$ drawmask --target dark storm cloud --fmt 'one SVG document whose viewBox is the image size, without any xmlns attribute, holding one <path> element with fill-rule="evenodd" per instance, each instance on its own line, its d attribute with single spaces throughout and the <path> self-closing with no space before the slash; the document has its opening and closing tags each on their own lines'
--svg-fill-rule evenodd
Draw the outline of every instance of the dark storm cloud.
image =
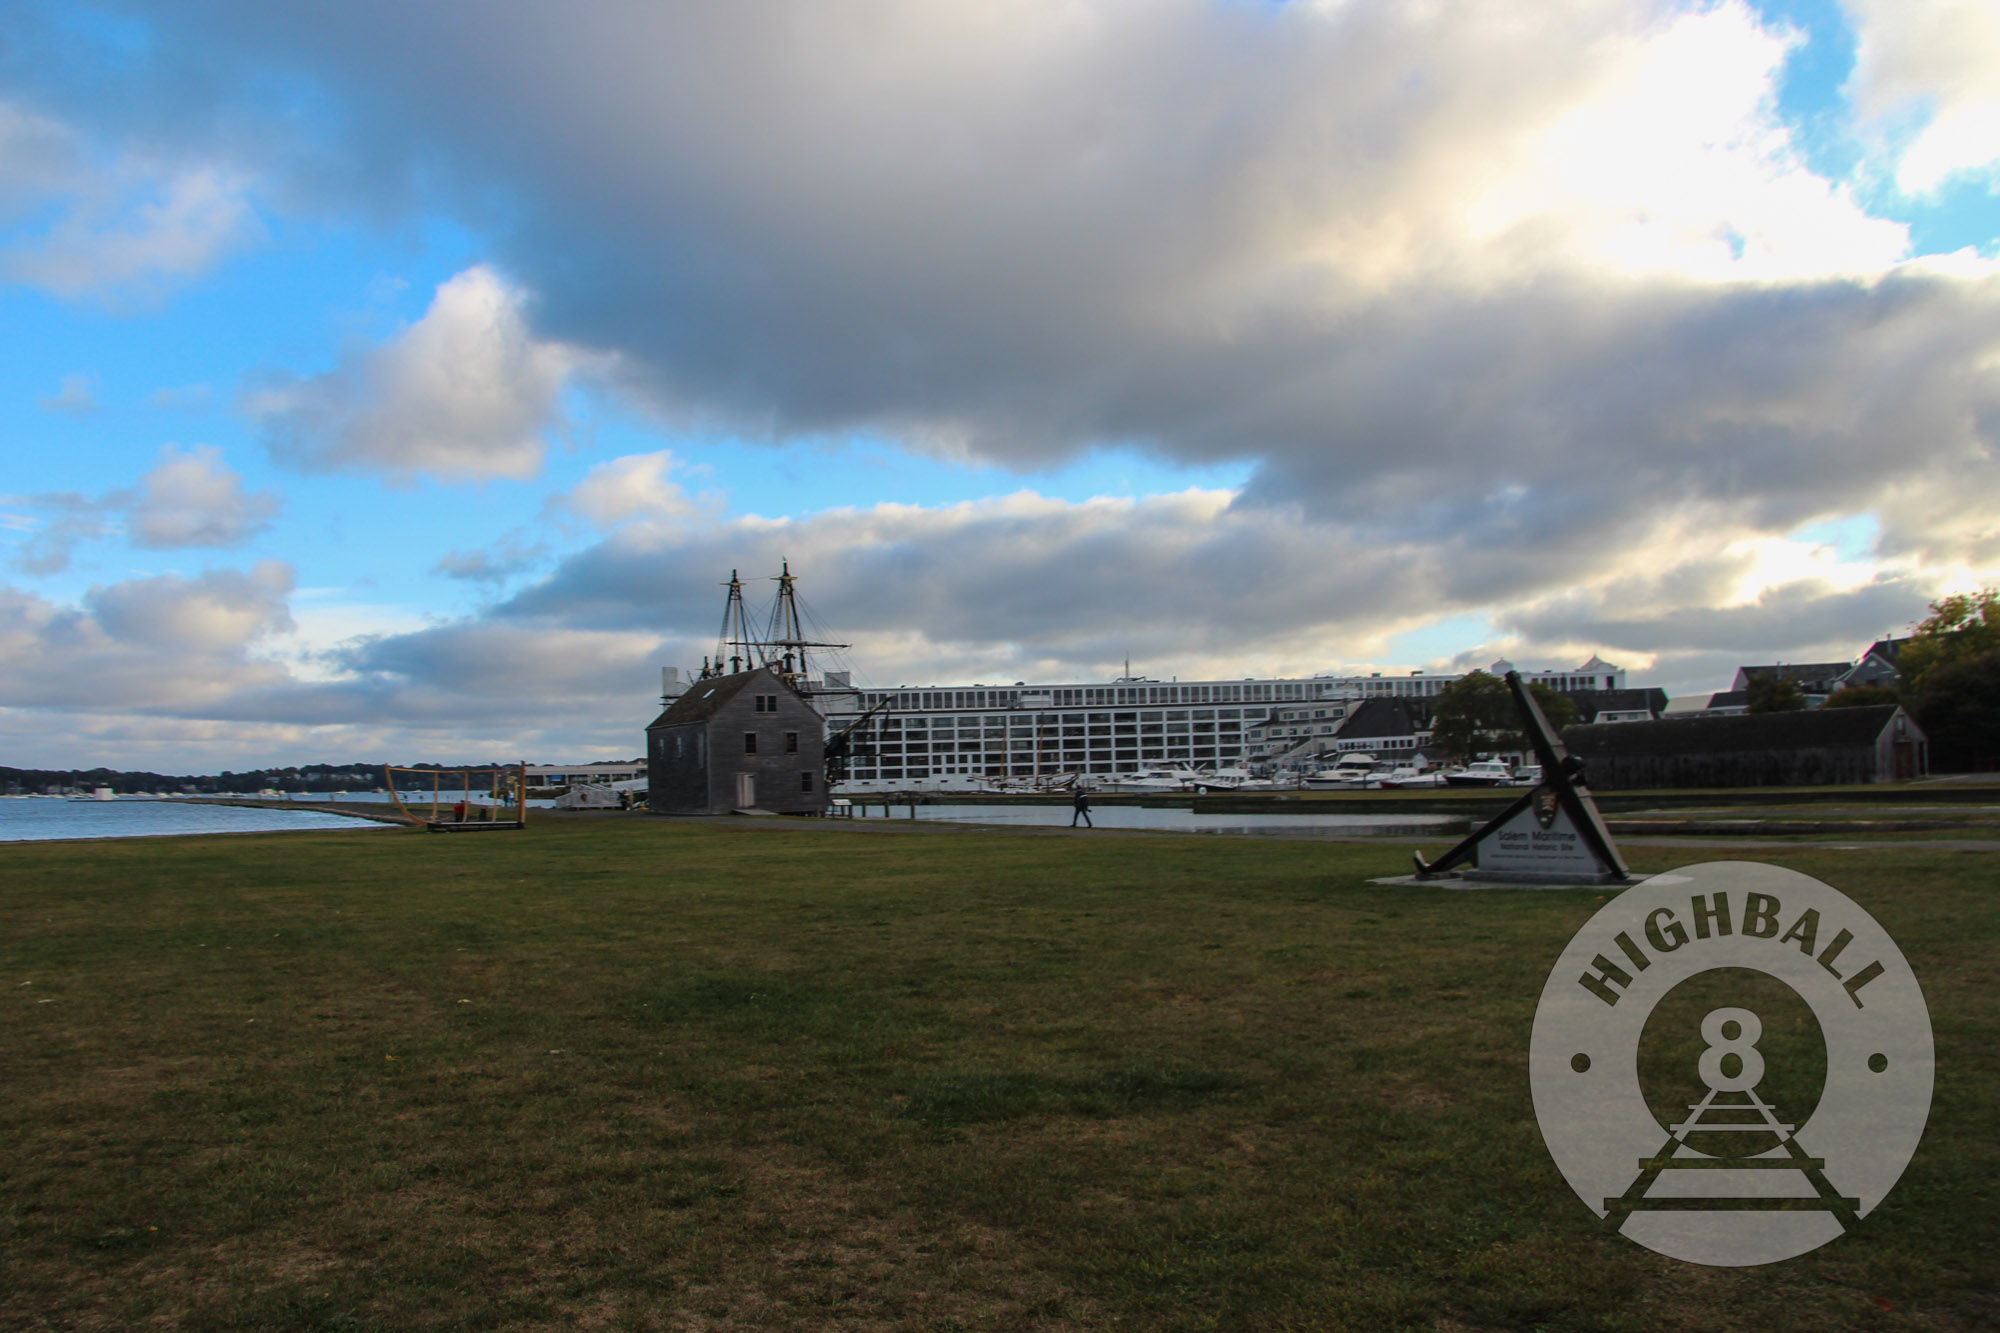
<svg viewBox="0 0 2000 1333">
<path fill-rule="evenodd" d="M 769 575 L 789 558 L 811 610 L 835 633 L 861 639 L 888 637 L 920 625 L 930 644 L 957 644 L 1091 672 L 1129 651 L 1152 662 L 1260 658 L 1280 650 L 1288 636 L 1394 614 L 1431 593 L 1439 574 L 1422 550 L 1364 545 L 1334 530 L 1230 510 L 1223 495 L 1193 493 L 1141 501 L 1069 505 L 1025 495 L 939 509 L 891 506 L 837 511 L 785 523 L 747 521 L 707 528 L 644 527 L 619 534 L 563 562 L 551 575 L 496 609 L 498 618 L 530 617 L 598 629 L 650 629 L 713 642 L 720 620 L 719 577 L 740 569 L 753 607 L 770 601 Z"/>
<path fill-rule="evenodd" d="M 1278 501 L 1380 534 L 1463 535 L 1515 558 L 1482 565 L 1455 590 L 1473 598 L 1528 593 L 1560 563 L 1564 531 L 1608 542 L 1677 504 L 1706 502 L 1763 531 L 1872 506 L 1889 492 L 1993 495 L 2000 299 L 1993 282 L 1917 272 L 1870 278 L 1695 283 L 1660 270 L 1616 274 L 1581 259 L 1584 203 L 1557 199 L 1490 237 L 1460 215 L 1465 202 L 1536 170 L 1536 136 L 1599 96 L 1673 14 L 1604 0 L 1519 13 L 1491 5 L 1258 7 L 1193 3 L 1003 6 L 897 3 L 429 7 L 369 2 L 312 10 L 215 0 L 158 9 L 165 30 L 227 42 L 325 81 L 349 111 L 354 151 L 391 167 L 421 155 L 466 198 L 504 198 L 503 261 L 532 294 L 539 335 L 615 355 L 626 387 L 670 415 L 778 440 L 865 431 L 935 452 L 1030 465 L 1105 442 L 1138 443 L 1178 460 L 1254 459 L 1246 505 Z M 1892 538 L 1925 546 L 1978 539 L 1894 518 Z"/>
</svg>

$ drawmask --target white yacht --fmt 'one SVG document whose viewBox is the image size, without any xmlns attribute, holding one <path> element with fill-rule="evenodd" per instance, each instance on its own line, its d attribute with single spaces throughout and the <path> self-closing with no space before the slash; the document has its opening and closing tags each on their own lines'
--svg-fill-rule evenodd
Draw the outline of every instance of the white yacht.
<svg viewBox="0 0 2000 1333">
<path fill-rule="evenodd" d="M 1413 766 L 1406 765 L 1395 768 L 1386 776 L 1375 781 L 1373 785 L 1383 789 L 1411 789 L 1430 788 L 1445 785 L 1442 775 L 1434 771 L 1425 771 Z"/>
<path fill-rule="evenodd" d="M 1182 770 L 1155 767 L 1140 769 L 1131 773 L 1114 775 L 1099 788 L 1104 791 L 1123 794 L 1149 794 L 1176 793 L 1190 790 L 1190 784 L 1182 777 Z"/>
<path fill-rule="evenodd" d="M 1458 787 L 1495 787 L 1509 785 L 1513 782 L 1513 772 L 1505 762 L 1496 760 L 1474 762 L 1460 771 L 1445 773 L 1444 778 L 1447 785 Z"/>
<path fill-rule="evenodd" d="M 1361 788 L 1369 773 L 1377 767 L 1377 758 L 1371 753 L 1350 752 L 1341 756 L 1332 768 L 1322 769 L 1308 775 L 1305 780 L 1306 787 L 1317 790 Z"/>
</svg>

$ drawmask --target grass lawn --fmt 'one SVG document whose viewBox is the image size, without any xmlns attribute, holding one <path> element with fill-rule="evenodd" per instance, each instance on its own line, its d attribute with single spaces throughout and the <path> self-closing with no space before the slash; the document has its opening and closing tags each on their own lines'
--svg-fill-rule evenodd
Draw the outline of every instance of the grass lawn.
<svg viewBox="0 0 2000 1333">
<path fill-rule="evenodd" d="M 1689 1267 L 1603 1233 L 1551 1164 L 1534 1124 L 1525 1071 L 1531 1015 L 1549 965 L 1599 900 L 1598 890 L 1470 893 L 1368 885 L 1408 867 L 1408 847 L 1156 836 L 1073 837 L 951 829 L 688 824 L 639 819 L 544 821 L 519 834 L 448 838 L 398 831 L 6 845 L 0 865 L 0 1328 L 1209 1329 L 1973 1329 L 2000 1326 L 2000 874 L 1977 852 L 1787 848 L 1765 857 L 1834 883 L 1894 934 L 1924 984 L 1937 1034 L 1938 1086 L 1926 1140 L 1897 1188 L 1857 1233 L 1788 1263 L 1748 1271 Z M 1639 871 L 1738 854 L 1693 847 L 1631 851 Z"/>
</svg>

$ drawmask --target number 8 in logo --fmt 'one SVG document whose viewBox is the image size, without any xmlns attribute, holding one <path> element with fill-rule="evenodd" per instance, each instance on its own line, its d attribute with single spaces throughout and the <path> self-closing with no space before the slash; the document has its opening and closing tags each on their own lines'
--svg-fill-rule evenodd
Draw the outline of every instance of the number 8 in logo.
<svg viewBox="0 0 2000 1333">
<path fill-rule="evenodd" d="M 1698 1062 L 1698 1071 L 1703 1084 L 1717 1092 L 1746 1092 L 1755 1088 L 1764 1078 L 1765 1061 L 1755 1046 L 1762 1034 L 1762 1023 L 1753 1011 L 1735 1007 L 1713 1009 L 1702 1021 L 1700 1031 L 1707 1045 Z M 1737 1060 L 1737 1073 L 1726 1074 L 1723 1063 L 1731 1057 Z M 1738 1030 L 1732 1034 L 1727 1030 L 1733 1025 Z"/>
</svg>

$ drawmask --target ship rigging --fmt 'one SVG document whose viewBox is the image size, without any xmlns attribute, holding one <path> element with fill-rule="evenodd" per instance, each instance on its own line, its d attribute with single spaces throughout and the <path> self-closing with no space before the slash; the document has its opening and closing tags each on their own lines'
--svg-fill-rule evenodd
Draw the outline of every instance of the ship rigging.
<svg viewBox="0 0 2000 1333">
<path fill-rule="evenodd" d="M 763 634 L 753 634 L 739 571 L 732 569 L 721 627 L 712 659 L 705 659 L 697 680 L 759 667 L 771 667 L 798 691 L 808 696 L 825 688 L 826 671 L 814 659 L 822 654 L 843 652 L 853 645 L 808 638 L 788 559 L 781 562 L 781 574 L 773 579 L 780 585 Z"/>
</svg>

